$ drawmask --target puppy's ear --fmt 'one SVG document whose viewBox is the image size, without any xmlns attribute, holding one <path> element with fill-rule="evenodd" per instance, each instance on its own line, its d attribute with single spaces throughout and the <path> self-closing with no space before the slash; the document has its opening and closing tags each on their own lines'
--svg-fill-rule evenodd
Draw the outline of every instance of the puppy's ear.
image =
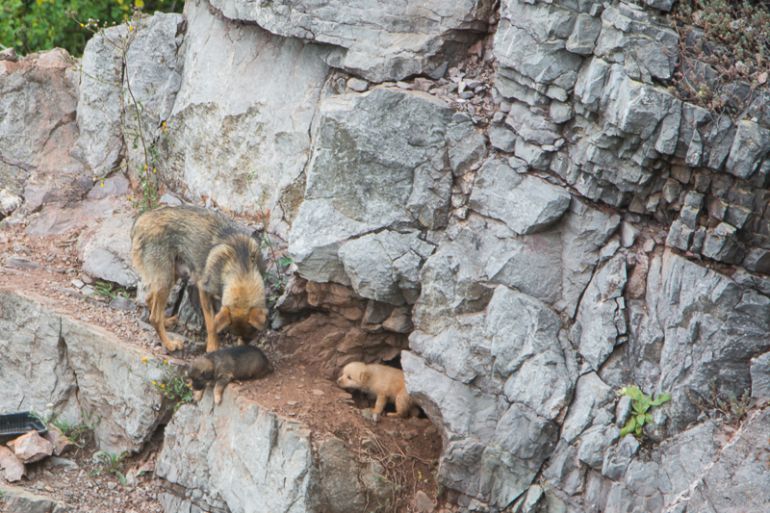
<svg viewBox="0 0 770 513">
<path fill-rule="evenodd" d="M 214 328 L 216 333 L 219 333 L 231 324 L 230 310 L 228 306 L 223 306 L 214 318 Z"/>
<path fill-rule="evenodd" d="M 263 308 L 256 307 L 252 307 L 249 313 L 248 323 L 254 328 L 258 330 L 264 329 L 267 319 L 267 310 Z"/>
<path fill-rule="evenodd" d="M 359 375 L 359 383 L 364 384 L 365 384 L 369 381 L 370 377 L 370 371 L 367 369 L 362 369 Z"/>
</svg>

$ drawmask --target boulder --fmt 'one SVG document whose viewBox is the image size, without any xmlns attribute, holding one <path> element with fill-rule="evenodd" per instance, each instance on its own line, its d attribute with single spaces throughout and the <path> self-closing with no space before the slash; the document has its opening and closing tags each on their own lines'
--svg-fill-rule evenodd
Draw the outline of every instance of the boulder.
<svg viewBox="0 0 770 513">
<path fill-rule="evenodd" d="M 165 412 L 161 394 L 150 382 L 162 379 L 162 372 L 153 366 L 141 365 L 142 352 L 101 328 L 74 319 L 58 312 L 53 302 L 30 293 L 0 289 L 0 330 L 10 335 L 0 340 L 0 364 L 4 370 L 2 382 L 4 392 L 0 398 L 0 410 L 52 411 L 71 424 L 89 420 L 95 421 L 94 434 L 99 449 L 114 453 L 139 450 L 154 431 Z"/>
<path fill-rule="evenodd" d="M 131 247 L 130 228 L 133 223 L 133 216 L 126 212 L 119 212 L 92 226 L 80 236 L 78 247 L 80 259 L 82 263 L 82 270 L 92 277 L 116 283 L 124 287 L 135 287 L 138 279 L 131 263 L 130 251 Z"/>
<path fill-rule="evenodd" d="M 53 444 L 45 438 L 41 436 L 35 431 L 31 431 L 7 443 L 8 447 L 12 449 L 16 457 L 24 464 L 36 462 L 41 460 L 53 454 Z"/>
<path fill-rule="evenodd" d="M 326 98 L 321 105 L 307 177 L 305 196 L 289 235 L 289 250 L 302 276 L 312 281 L 323 282 L 351 283 L 340 255 L 340 247 L 348 240 L 387 228 L 403 231 L 440 229 L 447 224 L 453 172 L 463 170 L 471 160 L 482 158 L 475 150 L 469 152 L 457 151 L 467 139 L 477 135 L 469 118 L 456 112 L 441 100 L 426 94 L 387 87 L 378 87 L 362 94 L 347 94 Z M 421 262 L 411 257 L 400 264 L 405 267 L 397 273 L 415 276 Z M 394 235 L 364 238 L 372 244 L 369 258 L 376 258 L 381 240 L 399 238 Z M 379 269 L 391 267 L 390 257 L 380 254 Z M 353 249 L 348 249 L 348 264 L 355 266 L 351 261 Z M 386 297 L 391 293 L 384 290 L 378 293 Z M 356 242 L 353 247 L 360 247 L 364 242 Z"/>
<path fill-rule="evenodd" d="M 156 465 L 156 475 L 170 485 L 160 498 L 166 513 L 203 510 L 216 510 L 264 512 L 308 512 L 353 513 L 365 510 L 382 511 L 374 504 L 388 504 L 387 496 L 393 493 L 391 486 L 378 478 L 377 464 L 358 464 L 349 449 L 337 438 L 312 439 L 310 430 L 301 423 L 282 418 L 241 395 L 233 392 L 229 386 L 221 404 L 213 407 L 213 394 L 207 393 L 201 402 L 181 407 L 165 430 L 163 446 Z"/>
<path fill-rule="evenodd" d="M 158 13 L 151 16 L 101 30 L 89 40 L 83 53 L 77 114 L 79 134 L 74 154 L 89 166 L 93 177 L 106 177 L 120 165 L 122 159 L 128 157 L 129 172 L 142 172 L 150 151 L 161 132 L 161 123 L 168 118 L 181 83 L 181 60 L 178 54 L 184 29 L 184 17 L 175 13 Z"/>
<path fill-rule="evenodd" d="M 17 208 L 19 199 L 24 198 L 27 211 L 33 211 L 48 202 L 68 203 L 78 199 L 90 188 L 91 181 L 82 164 L 69 155 L 78 133 L 75 117 L 78 89 L 75 71 L 76 62 L 65 50 L 55 49 L 50 51 L 31 55 L 19 60 L 0 60 L 0 117 L 3 121 L 0 127 L 0 183 L 1 215 L 6 215 Z"/>
<path fill-rule="evenodd" d="M 443 75 L 448 62 L 457 60 L 458 49 L 467 46 L 487 32 L 487 21 L 492 12 L 493 3 L 485 0 L 466 0 L 448 3 L 437 0 L 411 0 L 404 4 L 374 3 L 354 6 L 342 0 L 333 0 L 321 6 L 309 1 L 282 1 L 257 3 L 246 0 L 211 0 L 211 4 L 228 18 L 241 22 L 253 22 L 276 35 L 329 45 L 335 49 L 324 58 L 330 66 L 340 68 L 373 82 L 402 79 L 415 75 L 426 74 L 436 79 Z"/>
<path fill-rule="evenodd" d="M 497 160 L 488 160 L 478 172 L 470 198 L 469 206 L 481 214 L 503 221 L 508 227 L 519 235 L 525 235 L 542 231 L 557 222 L 569 207 L 571 196 L 566 190 L 529 175 L 520 175 L 504 162 Z"/>
<path fill-rule="evenodd" d="M 11 483 L 19 481 L 25 475 L 26 471 L 24 464 L 15 454 L 12 450 L 4 446 L 0 445 L 0 470 L 2 470 L 2 476 L 6 481 Z"/>
<path fill-rule="evenodd" d="M 159 169 L 162 179 L 174 189 L 192 199 L 210 201 L 230 211 L 254 213 L 266 208 L 272 212 L 270 228 L 284 237 L 301 201 L 310 143 L 310 129 L 322 88 L 330 71 L 322 58 L 326 52 L 323 48 L 294 39 L 277 37 L 254 25 L 233 22 L 212 11 L 206 0 L 188 1 L 184 9 L 187 26 L 184 42 L 181 85 L 164 133 L 159 142 L 162 165 Z"/>
</svg>

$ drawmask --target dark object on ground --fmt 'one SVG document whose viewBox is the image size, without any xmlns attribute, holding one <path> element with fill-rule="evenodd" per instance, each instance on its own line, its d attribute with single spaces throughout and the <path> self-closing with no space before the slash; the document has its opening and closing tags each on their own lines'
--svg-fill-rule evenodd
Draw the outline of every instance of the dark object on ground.
<svg viewBox="0 0 770 513">
<path fill-rule="evenodd" d="M 10 414 L 0 415 L 0 443 L 4 443 L 25 434 L 30 431 L 37 431 L 40 436 L 44 435 L 47 431 L 46 427 L 39 418 L 29 412 L 11 413 Z"/>
</svg>

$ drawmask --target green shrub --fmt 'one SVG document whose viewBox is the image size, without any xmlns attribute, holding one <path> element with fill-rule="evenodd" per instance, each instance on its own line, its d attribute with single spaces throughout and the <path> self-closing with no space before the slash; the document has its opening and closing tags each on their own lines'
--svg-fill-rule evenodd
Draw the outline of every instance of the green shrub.
<svg viewBox="0 0 770 513">
<path fill-rule="evenodd" d="M 671 395 L 667 393 L 660 394 L 654 399 L 650 396 L 643 393 L 639 387 L 635 385 L 631 385 L 622 388 L 617 394 L 631 398 L 632 411 L 630 417 L 620 432 L 620 436 L 623 437 L 630 433 L 634 434 L 636 438 L 641 439 L 643 435 L 643 429 L 645 425 L 651 423 L 653 419 L 649 411 L 653 408 L 661 405 L 667 402 L 671 399 Z"/>
<path fill-rule="evenodd" d="M 157 10 L 164 11 L 180 11 L 183 6 L 183 0 L 1 0 L 0 5 L 0 45 L 14 48 L 23 54 L 59 47 L 64 48 L 73 55 L 80 56 L 91 33 L 85 26 L 89 20 L 95 20 L 100 27 L 125 22 L 136 9 L 151 13 Z"/>
</svg>

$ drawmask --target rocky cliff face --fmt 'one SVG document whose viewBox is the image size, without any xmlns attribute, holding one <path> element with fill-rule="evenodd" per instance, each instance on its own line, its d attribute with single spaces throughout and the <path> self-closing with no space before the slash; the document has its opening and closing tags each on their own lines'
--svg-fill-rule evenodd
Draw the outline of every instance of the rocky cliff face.
<svg viewBox="0 0 770 513">
<path fill-rule="evenodd" d="M 770 500 L 767 459 L 770 332 L 770 229 L 766 186 L 770 162 L 770 121 L 764 109 L 768 92 L 759 86 L 739 116 L 722 115 L 678 98 L 672 86 L 684 42 L 666 15 L 674 2 L 527 0 L 444 2 L 416 0 L 398 4 L 288 1 L 188 0 L 184 16 L 156 15 L 140 25 L 125 62 L 148 109 L 141 123 L 160 153 L 158 174 L 168 187 L 186 198 L 249 214 L 272 209 L 270 229 L 284 238 L 303 280 L 304 303 L 328 320 L 288 327 L 297 334 L 325 326 L 317 348 L 332 361 L 329 372 L 353 357 L 391 358 L 408 333 L 408 349 L 400 354 L 409 389 L 441 433 L 443 446 L 437 478 L 448 500 L 464 511 L 579 512 L 635 512 L 762 511 Z M 258 511 L 216 477 L 219 437 L 281 422 L 257 407 L 232 400 L 226 408 L 241 409 L 239 420 L 196 418 L 191 409 L 180 411 L 169 428 L 159 473 L 179 492 L 166 500 L 167 511 L 213 510 Z M 97 36 L 85 51 L 77 108 L 81 165 L 98 175 L 131 156 L 131 124 L 120 116 L 125 81 L 88 78 L 118 76 L 115 59 Z M 312 511 L 324 495 L 313 481 L 308 436 L 289 426 L 270 442 L 265 462 L 241 462 L 255 484 L 252 492 L 273 488 L 276 471 L 292 483 L 266 511 Z M 642 443 L 619 432 L 630 416 L 630 402 L 615 395 L 626 384 L 638 384 L 647 394 L 670 392 L 672 400 L 655 411 Z M 14 177 L 2 190 L 22 198 L 34 210 L 37 196 L 25 193 L 41 164 L 21 146 L 0 147 L 0 173 Z M 70 75 L 53 68 L 72 93 L 44 125 L 73 119 L 74 91 Z M 26 64 L 1 63 L 0 92 L 26 80 Z M 69 400 L 62 381 L 54 386 L 59 401 Z M 179 451 L 195 455 L 188 467 L 179 461 Z M 754 400 L 745 415 L 743 396 Z"/>
</svg>

